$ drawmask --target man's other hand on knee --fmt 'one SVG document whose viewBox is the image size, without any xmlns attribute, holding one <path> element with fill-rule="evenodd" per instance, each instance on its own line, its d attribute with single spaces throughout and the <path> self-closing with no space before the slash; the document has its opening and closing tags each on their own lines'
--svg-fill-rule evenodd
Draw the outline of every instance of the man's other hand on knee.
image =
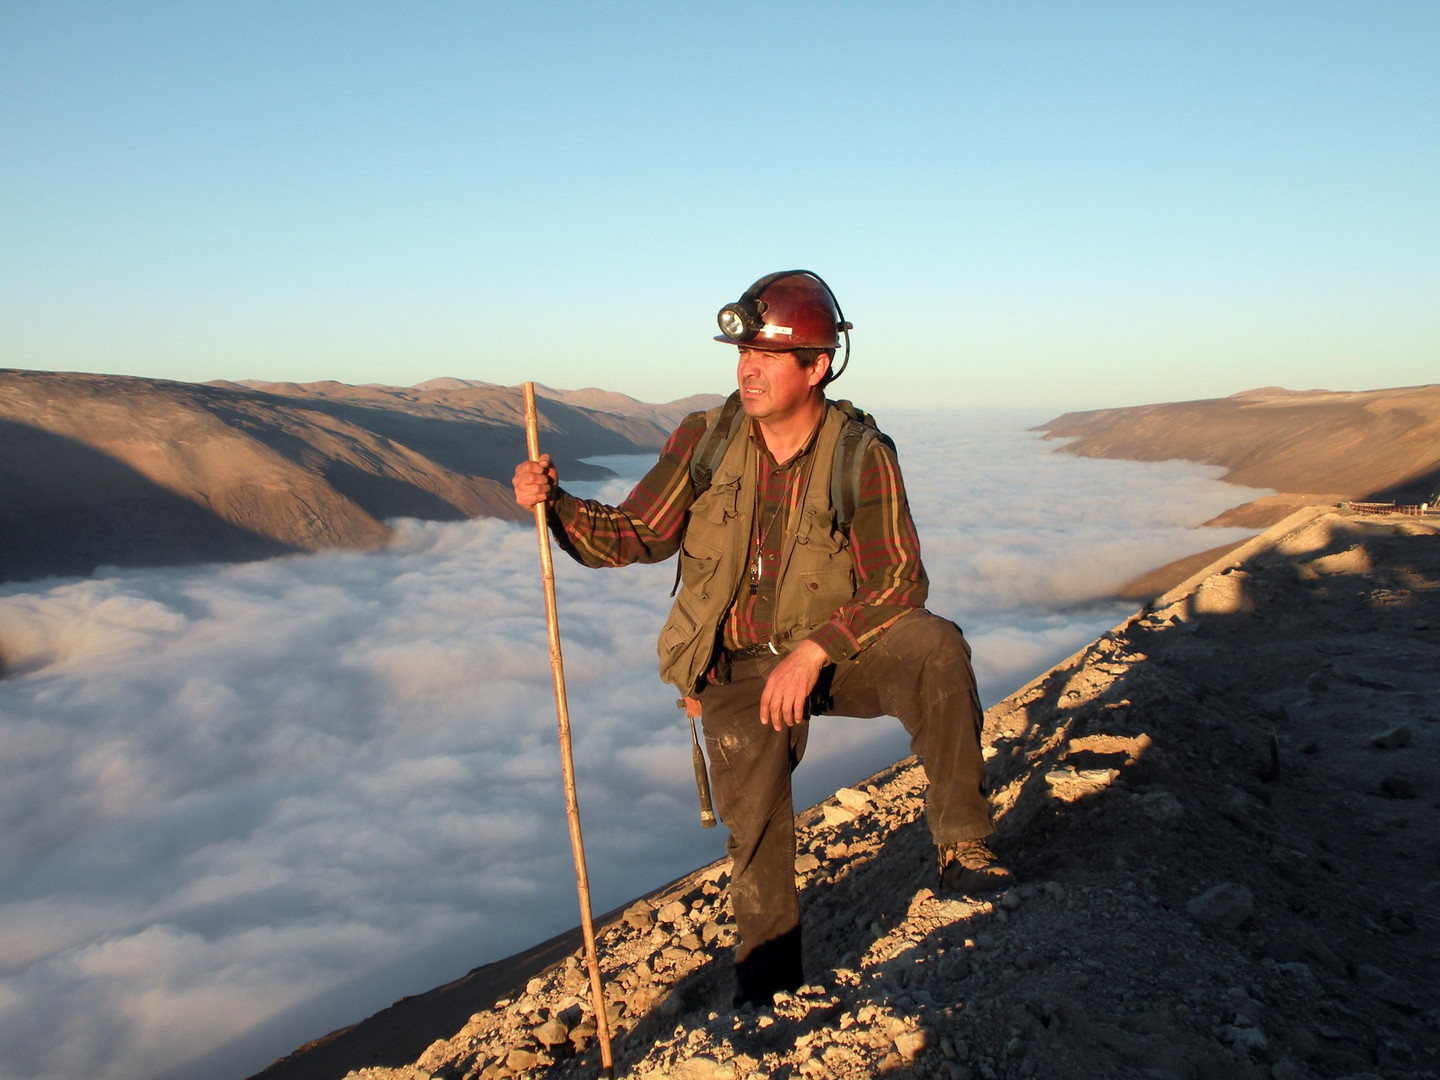
<svg viewBox="0 0 1440 1080">
<path fill-rule="evenodd" d="M 804 640 L 781 660 L 768 676 L 760 703 L 760 722 L 771 726 L 778 732 L 787 726 L 794 726 L 807 720 L 809 700 L 828 657 L 820 646 L 808 640 Z"/>
</svg>

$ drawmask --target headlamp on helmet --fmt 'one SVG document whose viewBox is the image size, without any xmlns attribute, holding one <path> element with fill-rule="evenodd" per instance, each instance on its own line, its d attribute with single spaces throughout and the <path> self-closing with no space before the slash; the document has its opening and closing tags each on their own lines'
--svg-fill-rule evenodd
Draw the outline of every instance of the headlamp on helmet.
<svg viewBox="0 0 1440 1080">
<path fill-rule="evenodd" d="M 755 336 L 763 326 L 763 313 L 768 306 L 764 301 L 743 299 L 726 305 L 718 312 L 717 319 L 720 330 L 727 338 L 737 341 L 747 341 Z"/>
<path fill-rule="evenodd" d="M 738 301 L 724 305 L 716 316 L 721 333 L 716 341 L 767 351 L 792 351 L 802 349 L 823 349 L 834 353 L 842 333 L 845 341 L 845 361 L 826 381 L 833 381 L 848 366 L 850 322 L 845 321 L 833 292 L 817 274 L 803 270 L 790 270 L 767 275 L 750 286 Z"/>
</svg>

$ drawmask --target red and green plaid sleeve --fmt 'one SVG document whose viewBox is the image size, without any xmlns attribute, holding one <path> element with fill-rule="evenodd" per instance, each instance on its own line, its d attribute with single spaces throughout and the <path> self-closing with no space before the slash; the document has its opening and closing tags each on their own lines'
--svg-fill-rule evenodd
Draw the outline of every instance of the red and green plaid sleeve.
<svg viewBox="0 0 1440 1080">
<path fill-rule="evenodd" d="M 686 417 L 669 438 L 657 462 L 620 505 L 614 508 L 593 500 L 581 500 L 561 490 L 551 505 L 549 516 L 553 532 L 564 551 L 588 567 L 608 567 L 664 561 L 678 550 L 686 511 L 695 497 L 690 476 L 690 460 L 705 429 L 705 413 L 693 413 Z"/>
</svg>

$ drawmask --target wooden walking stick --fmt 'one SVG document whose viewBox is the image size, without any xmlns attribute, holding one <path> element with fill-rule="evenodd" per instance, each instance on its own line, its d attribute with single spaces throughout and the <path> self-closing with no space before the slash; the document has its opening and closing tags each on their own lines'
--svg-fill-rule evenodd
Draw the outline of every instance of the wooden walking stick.
<svg viewBox="0 0 1440 1080">
<path fill-rule="evenodd" d="M 558 621 L 546 504 L 543 500 L 534 507 L 544 589 L 551 664 L 555 693 L 567 815 L 575 867 L 583 936 L 604 1074 L 608 1078 L 614 1075 L 608 1017 L 605 1006 L 591 912 L 590 896 L 579 814 Z M 527 447 L 530 461 L 539 461 L 538 421 L 533 383 L 526 381 L 523 385 Z"/>
</svg>

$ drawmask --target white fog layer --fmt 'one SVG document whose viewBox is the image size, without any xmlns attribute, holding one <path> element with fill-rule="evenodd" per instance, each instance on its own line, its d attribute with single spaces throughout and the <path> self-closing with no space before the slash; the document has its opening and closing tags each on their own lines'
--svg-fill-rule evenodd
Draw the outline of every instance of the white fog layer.
<svg viewBox="0 0 1440 1080">
<path fill-rule="evenodd" d="M 0 646 L 10 673 L 0 684 L 0 1078 L 139 1080 L 167 1074 L 243 1078 L 303 1042 L 573 926 L 577 919 L 534 528 L 489 520 L 440 524 L 402 520 L 386 553 L 337 551 L 248 564 L 121 572 L 0 587 Z M 932 584 L 930 608 L 961 623 L 971 641 L 987 706 L 1125 617 L 1127 605 L 1096 601 L 1141 572 L 1246 534 L 1193 526 L 1257 493 L 1219 483 L 1217 468 L 1075 459 L 1022 428 L 1045 417 L 951 412 L 880 417 L 897 442 Z M 556 550 L 555 570 L 580 799 L 595 911 L 601 912 L 723 854 L 724 831 L 698 825 L 687 727 L 656 671 L 654 641 L 668 606 L 673 564 L 587 572 Z M 797 778 L 797 805 L 808 805 L 909 752 L 896 722 L 819 719 Z M 625 471 L 625 481 L 571 488 L 618 502 L 649 460 L 601 459 Z"/>
</svg>

